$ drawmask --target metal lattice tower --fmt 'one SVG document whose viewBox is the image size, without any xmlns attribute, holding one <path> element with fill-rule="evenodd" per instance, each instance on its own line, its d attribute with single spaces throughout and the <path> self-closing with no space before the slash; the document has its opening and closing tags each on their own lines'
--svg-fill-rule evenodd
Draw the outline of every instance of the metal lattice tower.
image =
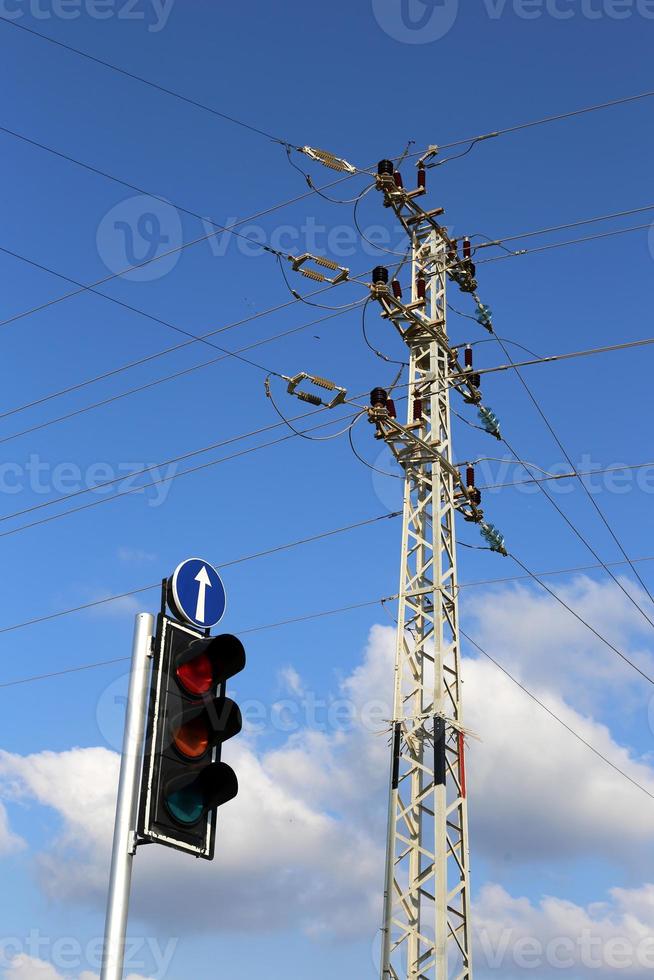
<svg viewBox="0 0 654 980">
<path fill-rule="evenodd" d="M 410 238 L 412 255 L 412 297 L 405 304 L 398 278 L 389 283 L 389 270 L 381 265 L 372 271 L 371 298 L 380 304 L 382 317 L 394 326 L 409 351 L 408 423 L 398 423 L 392 391 L 375 387 L 367 413 L 377 438 L 386 442 L 405 472 L 405 487 L 394 696 L 381 980 L 472 980 L 469 855 L 465 768 L 465 731 L 462 718 L 455 513 L 478 526 L 489 550 L 506 556 L 502 533 L 485 519 L 472 465 L 465 464 L 465 481 L 453 458 L 450 407 L 452 390 L 477 411 L 482 430 L 501 440 L 499 418 L 482 401 L 480 374 L 474 371 L 472 345 L 466 346 L 463 366 L 448 338 L 446 288 L 449 279 L 476 302 L 476 322 L 492 334 L 492 312 L 479 300 L 471 240 L 464 237 L 462 256 L 457 242 L 438 221 L 444 209 L 424 210 L 416 201 L 426 193 L 426 167 L 439 150 L 433 146 L 417 161 L 418 187 L 408 191 L 392 160 L 379 161 L 376 186 Z M 346 390 L 321 377 L 303 372 L 286 379 L 289 393 L 309 403 L 330 408 L 345 401 Z M 308 254 L 288 257 L 296 271 L 316 280 L 334 283 L 345 281 L 350 271 L 332 261 Z M 330 402 L 300 387 L 305 380 L 335 393 Z M 313 265 L 317 264 L 336 273 L 331 279 Z"/>
<path fill-rule="evenodd" d="M 383 435 L 406 472 L 405 486 L 397 649 L 396 654 L 391 778 L 381 980 L 468 980 L 472 977 L 471 954 L 469 857 L 458 620 L 455 514 L 460 493 L 453 468 L 449 384 L 444 380 L 451 371 L 447 345 L 439 344 L 436 334 L 446 335 L 446 242 L 428 218 L 412 222 L 413 252 L 412 306 L 425 293 L 423 311 L 403 333 L 410 352 L 409 420 L 406 427 L 386 427 Z M 424 386 L 428 394 L 420 397 L 421 422 L 416 423 L 413 396 Z"/>
</svg>

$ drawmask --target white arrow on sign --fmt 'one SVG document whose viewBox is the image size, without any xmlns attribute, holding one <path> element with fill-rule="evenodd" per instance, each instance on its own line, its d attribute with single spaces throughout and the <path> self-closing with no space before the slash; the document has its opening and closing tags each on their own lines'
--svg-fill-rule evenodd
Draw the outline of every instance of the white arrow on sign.
<svg viewBox="0 0 654 980">
<path fill-rule="evenodd" d="M 198 599 L 196 610 L 195 619 L 200 622 L 205 622 L 205 609 L 206 589 L 212 587 L 211 582 L 206 567 L 204 565 L 194 579 L 199 583 Z"/>
</svg>

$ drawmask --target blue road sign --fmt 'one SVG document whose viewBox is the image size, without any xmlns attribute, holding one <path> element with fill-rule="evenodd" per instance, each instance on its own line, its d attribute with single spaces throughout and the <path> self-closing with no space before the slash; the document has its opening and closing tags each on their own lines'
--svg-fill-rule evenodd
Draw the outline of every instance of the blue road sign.
<svg viewBox="0 0 654 980">
<path fill-rule="evenodd" d="M 181 619 L 201 628 L 212 628 L 223 618 L 226 606 L 226 593 L 221 577 L 211 564 L 198 558 L 184 560 L 176 569 L 170 581 L 168 596 L 168 603 L 174 615 Z"/>
</svg>

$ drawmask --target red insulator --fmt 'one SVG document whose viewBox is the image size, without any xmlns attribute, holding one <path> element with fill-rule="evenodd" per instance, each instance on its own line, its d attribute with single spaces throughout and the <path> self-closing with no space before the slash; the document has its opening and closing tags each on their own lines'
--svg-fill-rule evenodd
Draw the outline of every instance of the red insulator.
<svg viewBox="0 0 654 980">
<path fill-rule="evenodd" d="M 427 286 L 425 277 L 421 275 L 417 277 L 417 296 L 420 301 L 424 301 L 426 298 L 426 288 Z"/>
<path fill-rule="evenodd" d="M 396 170 L 394 174 L 394 179 L 395 183 L 398 188 L 403 189 L 404 186 L 402 176 L 399 170 Z"/>
<path fill-rule="evenodd" d="M 466 472 L 466 482 L 468 488 L 474 488 L 475 484 L 475 468 L 472 466 L 468 466 Z"/>
<path fill-rule="evenodd" d="M 473 368 L 473 352 L 472 348 L 469 344 L 465 349 L 465 368 Z"/>
<path fill-rule="evenodd" d="M 463 255 L 466 260 L 472 258 L 472 247 L 470 239 L 466 237 L 463 241 Z"/>
<path fill-rule="evenodd" d="M 418 397 L 414 397 L 413 404 L 413 420 L 416 422 L 421 421 L 423 417 L 423 403 L 422 399 Z"/>
<path fill-rule="evenodd" d="M 418 182 L 418 188 L 423 190 L 426 189 L 426 170 L 423 165 L 418 168 L 417 180 Z"/>
<path fill-rule="evenodd" d="M 402 298 L 402 289 L 401 284 L 398 279 L 394 279 L 391 284 L 394 295 L 396 299 L 401 300 Z"/>
<path fill-rule="evenodd" d="M 390 418 L 397 418 L 396 406 L 395 405 L 394 400 L 389 398 L 386 403 L 386 407 L 388 414 Z"/>
</svg>

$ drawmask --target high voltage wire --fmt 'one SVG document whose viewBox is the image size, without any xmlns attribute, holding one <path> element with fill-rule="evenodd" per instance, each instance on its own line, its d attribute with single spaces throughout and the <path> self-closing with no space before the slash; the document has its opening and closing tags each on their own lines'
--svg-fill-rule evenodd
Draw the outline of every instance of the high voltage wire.
<svg viewBox="0 0 654 980">
<path fill-rule="evenodd" d="M 489 484 L 479 487 L 480 491 L 485 491 L 532 485 L 537 482 L 546 482 L 581 477 L 591 477 L 616 472 L 630 471 L 647 468 L 654 468 L 654 461 L 634 464 L 615 465 L 583 471 L 575 470 L 559 474 L 548 473 L 542 477 L 519 481 L 514 481 L 503 483 Z M 475 461 L 474 465 L 489 459 L 489 457 L 484 457 Z M 495 460 L 501 462 L 515 463 L 515 460 Z M 536 464 L 527 463 L 523 464 L 532 467 Z"/>
<path fill-rule="evenodd" d="M 640 96 L 632 97 L 628 99 L 618 100 L 610 103 L 606 103 L 600 106 L 589 107 L 588 109 L 580 110 L 562 115 L 553 117 L 549 117 L 546 119 L 535 121 L 531 123 L 524 124 L 503 131 L 499 131 L 495 133 L 489 134 L 483 137 L 478 137 L 475 141 L 477 140 L 490 138 L 505 134 L 511 132 L 517 132 L 518 130 L 527 128 L 531 126 L 540 125 L 545 123 L 554 121 L 558 119 L 563 119 L 582 114 L 584 112 L 589 112 L 594 111 L 614 105 L 618 105 L 623 104 L 627 102 L 634 101 L 639 98 L 644 98 L 654 94 L 654 93 L 647 93 Z M 276 141 L 284 143 L 285 141 L 281 140 L 262 131 L 243 123 L 240 121 L 221 113 L 217 112 L 214 110 L 209 109 L 209 111 L 214 111 L 218 115 L 232 122 L 235 122 L 239 125 L 243 125 L 247 128 L 251 129 L 256 132 L 267 137 Z M 640 230 L 640 228 L 636 228 L 632 229 L 626 229 L 619 232 L 610 233 L 606 235 L 594 236 L 598 238 L 603 237 L 609 237 L 613 234 L 622 234 L 631 231 Z M 115 69 L 121 72 L 137 79 L 138 81 L 145 82 L 145 84 L 153 84 L 146 80 L 142 79 L 138 76 L 133 76 L 129 73 L 125 72 L 121 69 Z M 167 93 L 178 97 L 184 99 L 184 101 L 191 101 L 182 96 L 180 96 L 176 93 L 166 90 L 155 84 L 154 87 L 159 88 L 163 91 L 166 91 Z M 98 61 L 100 60 L 87 55 L 83 52 L 77 51 L 77 49 L 69 48 L 71 50 L 76 52 L 74 53 L 80 54 L 85 57 L 89 57 L 91 60 Z M 569 242 L 567 243 L 559 243 L 553 246 L 546 246 L 549 247 L 561 247 L 568 244 L 575 244 L 578 242 Z M 107 67 L 114 68 L 116 67 L 103 62 L 98 63 L 105 64 Z M 38 34 L 39 32 L 31 31 L 27 28 L 22 28 L 34 34 Z M 594 240 L 591 238 L 587 239 L 582 239 L 578 241 L 585 241 Z M 12 22 L 6 21 L 12 24 L 12 26 L 20 26 L 22 25 L 17 25 Z M 52 40 L 47 38 L 42 35 L 37 35 L 47 40 Z M 231 230 L 223 226 L 222 230 L 226 231 Z M 546 249 L 535 249 L 531 251 L 542 251 Z M 155 260 L 156 260 L 165 256 L 157 256 Z M 207 109 L 208 107 L 200 105 L 201 108 Z M 87 287 L 82 287 L 82 290 L 85 291 Z M 64 45 L 59 45 L 64 47 L 68 47 L 70 46 Z M 56 44 L 60 44 L 60 42 L 52 42 Z M 130 267 L 135 268 L 141 267 L 140 266 Z M 453 146 L 458 144 L 449 144 Z M 192 241 L 189 245 L 194 244 Z M 229 351 L 226 355 L 229 356 Z M 351 607 L 354 608 L 360 608 L 358 607 Z M 170 253 L 164 253 L 165 255 Z M 525 252 L 520 254 L 526 254 Z M 100 283 L 96 284 L 93 285 L 102 284 Z M 68 298 L 67 296 L 62 298 Z M 35 312 L 34 310 L 29 312 Z M 623 655 L 620 655 L 625 659 Z M 244 219 L 247 220 L 252 220 L 250 219 Z M 640 226 L 643 227 L 648 227 L 646 226 Z M 632 661 L 627 661 L 630 663 Z M 61 300 L 57 300 L 57 302 Z M 618 653 L 620 652 L 616 650 Z M 583 620 L 580 621 L 584 622 Z"/>
<path fill-rule="evenodd" d="M 510 556 L 522 570 L 557 602 L 613 652 L 649 683 L 654 685 L 654 678 L 648 674 L 597 630 L 544 582 L 521 561 L 515 554 L 511 553 Z M 603 562 L 601 567 L 606 568 Z"/>
<path fill-rule="evenodd" d="M 551 709 L 520 681 L 515 677 L 501 664 L 496 660 L 473 638 L 461 628 L 461 635 L 485 657 L 492 663 L 528 696 L 565 729 L 599 758 L 618 773 L 652 799 L 654 799 L 654 795 L 639 782 L 629 775 L 604 755 L 570 726 L 555 712 Z"/>
<path fill-rule="evenodd" d="M 606 239 L 652 228 L 651 224 L 644 224 L 622 229 L 618 229 L 613 231 L 552 244 L 517 251 L 504 255 L 495 256 L 485 259 L 480 260 L 476 265 L 482 265 L 492 263 L 523 256 L 545 252 L 565 247 Z"/>
<path fill-rule="evenodd" d="M 509 679 L 573 736 L 605 763 L 654 800 L 654 795 L 641 784 L 605 756 L 570 726 L 484 649 L 480 644 L 461 628 L 461 635 Z M 238 630 L 240 635 L 265 631 L 360 610 L 395 600 L 398 596 L 390 596 L 351 604 L 333 609 L 291 618 L 285 620 Z M 0 689 L 4 689 L 56 678 L 129 661 L 130 657 L 122 657 L 77 666 L 0 683 Z M 134 595 L 142 589 L 124 595 Z M 157 588 L 158 584 L 147 588 L 152 589 Z"/>
<path fill-rule="evenodd" d="M 0 327 L 4 327 L 82 294 L 89 292 L 96 292 L 98 287 L 174 254 L 178 254 L 188 248 L 211 239 L 220 233 L 219 229 L 167 250 L 141 262 L 127 266 L 117 272 L 104 277 L 91 283 L 85 284 L 77 289 L 61 295 L 27 310 L 22 311 L 0 321 Z M 244 223 L 266 215 L 280 208 L 305 199 L 314 192 L 310 191 L 281 205 L 276 205 L 254 215 L 238 220 L 230 225 L 222 227 L 222 231 L 233 233 L 233 229 Z M 277 254 L 276 250 L 262 245 L 262 249 Z M 346 282 L 357 281 L 351 275 Z"/>
<path fill-rule="evenodd" d="M 625 549 L 609 521 L 582 478 L 577 476 L 579 483 L 594 509 L 615 543 L 650 600 L 654 605 L 654 598 L 637 569 L 633 565 Z M 570 455 L 538 400 L 517 366 L 514 366 L 515 373 L 534 407 L 571 468 L 575 469 Z M 576 536 L 582 541 L 597 561 L 602 561 L 599 555 L 580 531 L 553 499 L 542 484 L 538 483 L 538 488 L 557 511 Z M 633 605 L 637 608 L 650 625 L 654 628 L 654 622 L 641 606 L 620 582 L 607 565 L 605 570 Z M 505 356 L 513 364 L 513 360 L 507 346 L 500 338 L 494 335 Z M 509 450 L 522 464 L 530 478 L 531 473 L 509 444 L 503 439 Z"/>
<path fill-rule="evenodd" d="M 0 533 L 0 538 L 9 536 L 115 500 L 136 493 L 153 486 L 159 486 L 182 477 L 281 443 L 297 437 L 300 433 L 294 431 L 279 438 L 203 464 L 118 492 L 110 497 L 97 500 Z M 287 425 L 286 421 L 273 423 L 250 432 L 233 437 L 144 468 L 136 473 L 128 474 L 131 478 L 204 454 L 213 450 Z M 48 506 L 60 503 L 125 481 L 126 476 L 121 476 L 97 485 L 79 490 L 7 515 L 0 516 L 1 522 L 27 514 Z M 361 414 L 361 410 L 349 415 L 339 417 L 301 431 L 306 432 L 313 432 L 350 419 L 356 420 Z M 318 414 L 326 409 L 319 409 L 290 419 L 294 421 Z"/>
<path fill-rule="evenodd" d="M 648 91 L 637 95 L 625 97 L 567 112 L 548 116 L 484 134 L 457 140 L 449 143 L 439 144 L 439 150 L 450 149 L 470 143 L 476 143 L 500 137 L 543 125 L 588 114 L 654 97 L 654 91 Z M 410 156 L 421 156 L 423 151 L 410 154 Z"/>
<path fill-rule="evenodd" d="M 150 264 L 170 255 L 177 253 L 200 242 L 208 240 L 220 233 L 227 232 L 243 238 L 248 241 L 252 241 L 251 239 L 234 230 L 240 225 L 310 197 L 314 193 L 331 187 L 353 175 L 347 175 L 319 188 L 311 187 L 309 191 L 304 194 L 237 221 L 228 226 L 220 225 L 208 219 L 214 226 L 215 230 L 211 233 L 169 250 L 144 261 L 127 267 L 119 272 L 90 284 L 83 285 L 80 289 L 56 298 L 39 306 L 15 315 L 0 322 L 0 327 L 11 324 L 17 320 L 48 308 L 48 307 L 59 303 L 87 291 L 94 291 L 96 287 L 121 276 Z M 53 149 L 44 144 L 21 135 L 12 130 L 0 128 L 6 134 L 25 141 L 57 155 L 73 163 L 83 167 L 97 174 L 161 201 L 166 199 L 151 194 L 146 190 L 84 163 L 74 158 Z M 553 117 L 513 128 L 502 132 L 510 132 L 532 125 L 537 125 L 560 118 L 565 118 L 569 115 L 578 115 L 583 112 L 592 111 L 647 97 L 653 93 L 647 93 L 642 95 L 612 102 L 567 114 L 563 116 Z M 17 27 L 50 42 L 71 50 L 80 55 L 96 60 L 91 56 L 38 33 L 24 26 L 0 17 L 1 21 Z M 571 244 L 576 244 L 582 241 L 595 240 L 592 238 L 546 246 L 542 248 L 522 251 L 518 253 L 510 253 L 510 255 L 493 257 L 482 262 L 496 261 L 504 258 L 513 257 L 517 254 L 529 254 L 529 252 L 542 251 L 548 248 L 562 247 Z M 640 226 L 635 228 L 614 232 L 597 238 L 608 237 L 614 234 L 623 234 L 629 231 L 634 231 L 646 226 Z M 273 249 L 268 246 L 261 245 L 262 249 L 277 255 L 281 255 L 278 250 Z M 479 137 L 478 139 L 487 138 L 491 136 L 502 135 L 501 132 L 490 134 L 485 137 Z M 199 217 L 195 212 L 187 212 L 195 217 Z M 135 75 L 138 80 L 151 84 Z M 107 63 L 101 62 L 108 67 L 115 67 Z M 122 69 L 115 69 L 126 74 Z M 455 143 L 448 146 L 459 145 Z M 279 141 L 285 144 L 287 141 Z"/>
<path fill-rule="evenodd" d="M 0 437 L 0 445 L 21 437 L 44 429 L 61 422 L 66 421 L 135 394 L 151 389 L 169 381 L 178 379 L 191 374 L 197 371 L 221 362 L 242 351 L 247 351 L 295 334 L 341 315 L 348 311 L 339 311 L 271 336 L 241 348 L 236 352 L 225 353 L 219 356 L 154 380 L 117 393 L 99 401 L 82 407 L 60 416 L 50 419 L 4 437 Z"/>
<path fill-rule="evenodd" d="M 115 376 L 133 368 L 138 367 L 167 355 L 189 347 L 204 339 L 236 328 L 297 305 L 299 300 L 293 299 L 233 322 L 200 335 L 195 339 L 163 349 L 137 359 L 93 377 L 66 387 L 13 408 L 0 413 L 1 420 L 42 404 L 53 399 L 63 396 Z M 313 296 L 335 288 L 333 283 L 307 294 Z M 340 315 L 348 311 L 337 311 L 329 316 L 320 318 L 308 325 L 314 325 L 332 317 Z M 146 317 L 151 315 L 133 308 L 135 312 L 143 313 Z M 123 305 L 120 301 L 111 300 Z"/>
<path fill-rule="evenodd" d="M 461 583 L 458 588 L 462 589 L 522 582 L 532 579 L 532 574 L 528 575 L 500 577 Z M 606 568 L 604 563 L 596 563 L 538 572 L 537 575 L 541 578 L 552 576 L 572 574 L 596 570 Z M 654 561 L 654 555 L 637 558 L 631 560 L 636 563 L 650 562 Z M 628 561 L 615 561 L 605 563 L 614 567 L 628 565 Z"/>
<path fill-rule="evenodd" d="M 286 146 L 288 141 L 235 117 L 164 86 L 113 64 L 98 57 L 41 33 L 14 20 L 0 16 L 0 21 L 65 50 L 75 54 L 89 61 L 102 66 L 169 96 L 200 109 L 231 123 L 266 138 L 271 141 Z"/>
<path fill-rule="evenodd" d="M 483 375 L 509 371 L 518 368 L 562 361 L 599 354 L 622 351 L 654 344 L 654 337 L 627 342 L 560 354 L 541 357 L 521 362 L 511 362 L 507 364 L 475 370 L 475 374 Z M 460 379 L 460 375 L 450 375 L 446 380 Z"/>
<path fill-rule="evenodd" d="M 46 395 L 0 414 L 0 419 L 8 417 L 51 400 L 81 389 L 158 358 L 185 348 L 197 342 L 208 342 L 207 338 L 297 304 L 300 300 L 295 299 L 201 335 L 195 335 L 161 318 L 98 291 L 90 290 L 101 297 L 191 337 L 187 343 L 176 345 L 128 363 L 120 367 Z M 488 374 L 511 370 L 515 367 L 522 367 L 567 360 L 579 357 L 630 349 L 654 344 L 654 337 L 641 340 L 555 355 L 481 369 L 477 373 Z M 6 441 L 85 412 L 131 394 L 153 387 L 165 380 L 173 380 L 201 367 L 215 363 L 223 357 L 209 360 L 195 367 L 171 374 L 160 380 L 130 389 L 113 397 L 10 436 L 0 442 Z M 283 333 L 235 351 L 229 351 L 215 344 L 209 345 L 223 352 L 225 356 L 232 356 L 265 371 L 265 367 L 240 356 L 241 351 L 249 350 L 283 336 Z M 52 269 L 0 246 L 0 250 L 61 278 L 73 281 Z M 335 287 L 331 285 L 309 293 L 308 297 L 314 296 Z M 333 311 L 331 315 L 336 316 L 355 308 L 357 303 L 345 309 Z M 331 318 L 329 316 L 311 322 L 305 326 L 312 326 Z"/>
<path fill-rule="evenodd" d="M 354 603 L 337 608 L 303 615 L 272 623 L 237 630 L 239 635 L 243 635 L 282 627 L 328 617 L 381 604 L 382 603 L 395 600 L 398 596 L 390 596 Z M 7 682 L 0 683 L 0 688 L 11 687 L 64 675 L 101 667 L 122 662 L 129 661 L 130 657 L 124 657 L 79 666 Z M 125 596 L 131 595 L 135 593 L 126 593 Z"/>
<path fill-rule="evenodd" d="M 395 519 L 402 514 L 398 511 L 374 517 L 345 526 L 332 529 L 289 542 L 261 551 L 224 562 L 216 563 L 220 569 L 224 569 L 284 552 L 312 543 L 383 522 Z M 140 594 L 160 587 L 161 582 L 134 589 L 119 595 L 93 601 L 68 609 L 54 613 L 45 615 L 8 627 L 0 628 L 0 634 L 10 632 L 58 618 L 77 612 L 87 610 L 108 603 Z"/>
<path fill-rule="evenodd" d="M 509 242 L 557 232 L 617 218 L 629 216 L 654 210 L 654 204 L 633 209 L 616 212 L 568 223 L 537 230 L 486 241 L 474 246 L 475 252 L 488 248 L 504 245 Z M 477 237 L 472 234 L 471 238 Z"/>
<path fill-rule="evenodd" d="M 575 524 L 547 491 L 543 485 L 544 481 L 535 481 L 536 486 L 570 529 L 599 563 L 629 601 L 641 614 L 648 623 L 654 629 L 654 622 L 640 604 L 625 587 Z M 524 467 L 527 473 L 531 476 L 528 468 L 504 437 L 503 441 L 518 463 Z M 643 580 L 618 542 L 622 554 L 641 584 Z M 587 487 L 579 477 L 579 481 L 587 494 L 595 503 Z M 647 587 L 643 586 L 648 595 Z"/>
<path fill-rule="evenodd" d="M 165 326 L 170 329 L 187 337 L 193 341 L 202 343 L 227 355 L 243 361 L 267 373 L 268 369 L 246 358 L 242 357 L 237 353 L 227 350 L 203 336 L 196 335 L 189 331 L 158 316 L 147 312 L 93 289 L 86 290 L 106 300 Z M 86 288 L 83 284 L 72 278 L 0 245 L 0 251 L 67 282 Z"/>
<path fill-rule="evenodd" d="M 140 587 L 121 593 L 30 619 L 17 624 L 0 628 L 0 634 L 12 632 L 125 599 L 159 588 L 160 582 Z M 604 564 L 598 563 L 526 574 L 521 576 L 512 576 L 460 583 L 459 589 L 476 588 L 533 580 L 536 574 L 538 578 L 604 569 Z M 334 530 L 270 549 L 263 552 L 222 563 L 219 567 L 224 568 L 293 548 L 303 544 L 315 541 L 370 524 L 400 516 L 400 512 L 393 512 L 386 515 L 343 528 Z M 639 563 L 654 561 L 654 556 L 647 556 L 632 560 Z M 608 563 L 613 566 L 627 565 L 627 562 L 617 561 Z M 389 597 L 388 599 L 375 601 L 393 601 L 396 597 Z M 83 667 L 74 669 L 87 669 Z M 106 661 L 112 663 L 118 661 Z"/>
</svg>

